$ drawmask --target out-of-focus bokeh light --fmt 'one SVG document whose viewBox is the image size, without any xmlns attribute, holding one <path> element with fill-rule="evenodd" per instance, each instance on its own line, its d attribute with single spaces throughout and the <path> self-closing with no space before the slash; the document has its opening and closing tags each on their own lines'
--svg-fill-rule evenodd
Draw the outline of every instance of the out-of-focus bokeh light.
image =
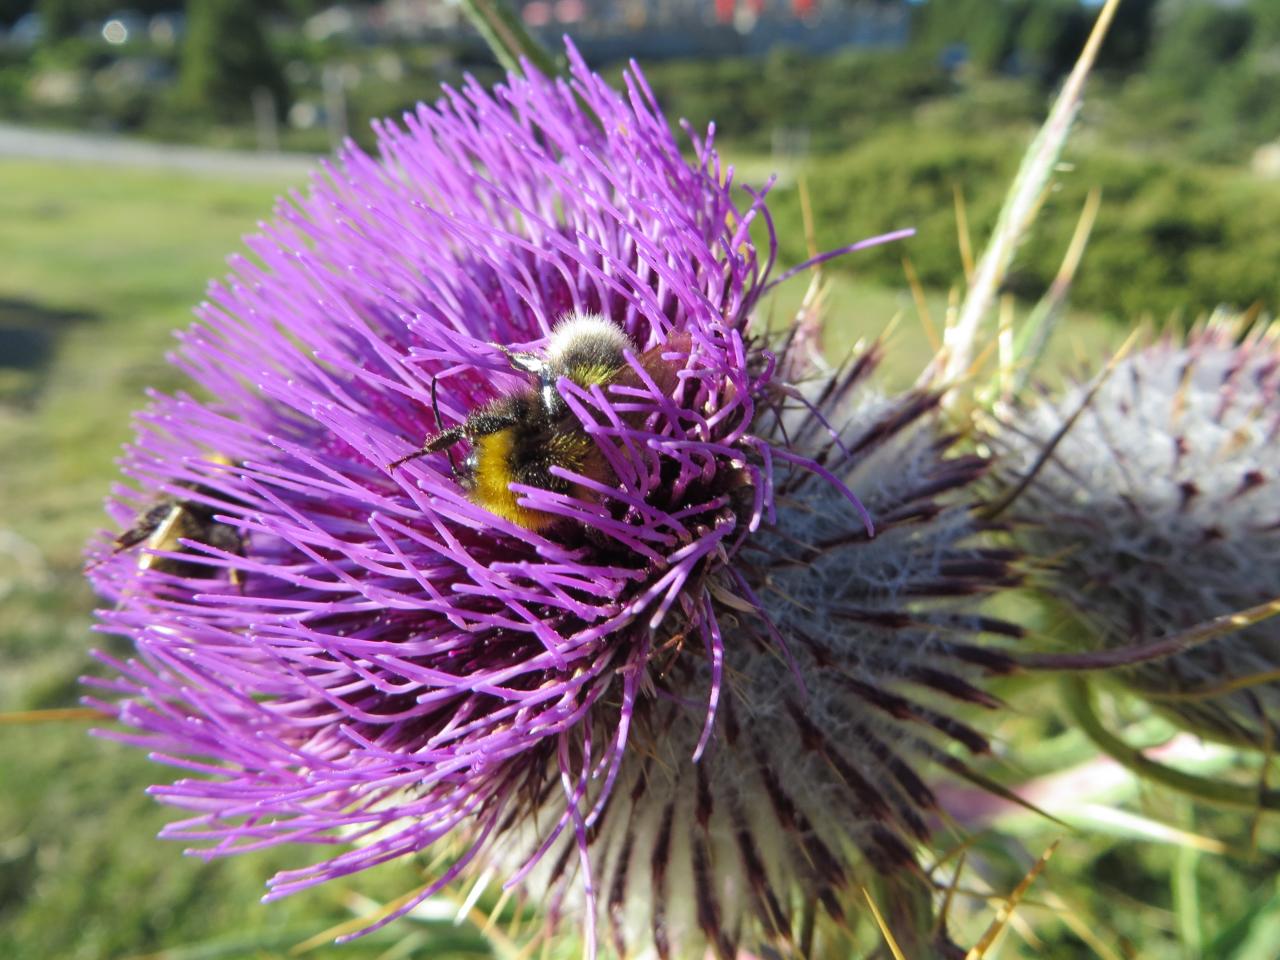
<svg viewBox="0 0 1280 960">
<path fill-rule="evenodd" d="M 116 45 L 121 45 L 127 42 L 129 38 L 129 31 L 126 25 L 119 19 L 111 19 L 104 24 L 102 30 L 102 36 L 109 43 Z"/>
</svg>

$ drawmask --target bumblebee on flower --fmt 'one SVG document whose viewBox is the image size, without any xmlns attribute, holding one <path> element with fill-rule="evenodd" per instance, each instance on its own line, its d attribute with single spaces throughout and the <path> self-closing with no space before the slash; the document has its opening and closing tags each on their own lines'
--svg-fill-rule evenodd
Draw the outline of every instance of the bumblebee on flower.
<svg viewBox="0 0 1280 960">
<path fill-rule="evenodd" d="M 531 71 L 489 91 L 473 83 L 378 129 L 380 160 L 349 146 L 304 197 L 285 202 L 224 282 L 212 285 L 178 361 L 211 399 L 161 398 L 142 416 L 124 467 L 145 493 L 178 483 L 213 491 L 243 550 L 184 539 L 185 562 L 238 571 L 239 582 L 146 570 L 99 538 L 95 583 L 120 606 L 101 615 L 104 628 L 131 638 L 139 657 L 116 661 L 101 704 L 138 732 L 118 735 L 168 756 L 198 759 L 205 774 L 155 788 L 158 797 L 194 812 L 166 832 L 206 843 L 209 857 L 293 840 L 346 839 L 352 849 L 271 881 L 273 898 L 444 842 L 456 852 L 448 868 L 383 923 L 483 864 L 518 886 L 538 871 L 560 909 L 576 903 L 592 951 L 601 919 L 618 947 L 685 956 L 706 944 L 728 957 L 742 938 L 795 941 L 806 904 L 840 915 L 840 892 L 863 860 L 884 873 L 910 874 L 933 795 L 910 764 L 943 757 L 947 739 L 980 751 L 982 735 L 923 702 L 930 690 L 954 701 L 989 705 L 975 678 L 1008 665 L 975 637 L 1005 628 L 967 613 L 962 601 L 1004 584 L 1006 559 L 983 550 L 963 498 L 981 466 L 950 454 L 931 426 L 932 396 L 874 400 L 865 390 L 870 361 L 799 387 L 781 382 L 779 361 L 748 328 L 772 261 L 763 193 L 738 187 L 707 138 L 693 138 L 696 162 L 687 163 L 637 69 L 627 74 L 625 97 L 591 73 L 570 47 L 571 81 L 556 82 Z M 871 541 L 861 500 L 880 515 Z M 113 508 L 129 524 L 137 503 Z"/>
<path fill-rule="evenodd" d="M 524 508 L 519 504 L 514 485 L 571 494 L 577 500 L 592 499 L 592 488 L 609 480 L 609 467 L 560 393 L 557 382 L 562 375 L 581 389 L 602 388 L 628 380 L 634 388 L 643 380 L 654 382 L 665 397 L 676 384 L 674 360 L 680 356 L 664 345 L 641 355 L 636 371 L 628 367 L 629 340 L 619 327 L 599 315 L 570 315 L 558 322 L 547 347 L 547 357 L 507 352 L 513 367 L 536 377 L 538 385 L 500 397 L 472 411 L 461 424 L 428 437 L 420 450 L 393 461 L 392 469 L 410 460 L 446 449 L 465 439 L 472 447 L 458 476 L 476 503 L 494 514 L 535 531 L 556 523 L 555 515 Z M 591 485 L 577 485 L 556 470 L 583 476 Z"/>
</svg>

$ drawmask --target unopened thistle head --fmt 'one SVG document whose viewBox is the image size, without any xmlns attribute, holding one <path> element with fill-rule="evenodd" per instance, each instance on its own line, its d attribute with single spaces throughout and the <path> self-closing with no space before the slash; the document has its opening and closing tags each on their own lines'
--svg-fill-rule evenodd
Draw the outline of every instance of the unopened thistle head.
<svg viewBox="0 0 1280 960">
<path fill-rule="evenodd" d="M 514 76 L 491 92 L 472 85 L 379 130 L 379 159 L 349 147 L 305 195 L 293 195 L 201 307 L 176 359 L 209 398 L 158 396 L 142 415 L 111 512 L 127 533 L 92 546 L 95 585 L 116 603 L 101 626 L 133 640 L 138 657 L 115 661 L 100 704 L 138 732 L 120 735 L 196 774 L 153 791 L 193 815 L 167 830 L 216 856 L 286 842 L 349 842 L 350 849 L 270 882 L 273 897 L 445 843 L 451 863 L 404 911 L 460 876 L 482 872 L 516 886 L 542 870 L 561 909 L 574 899 L 592 944 L 597 918 L 608 915 L 620 940 L 683 954 L 705 939 L 724 955 L 740 935 L 790 936 L 797 904 L 818 900 L 838 914 L 840 889 L 862 858 L 889 873 L 908 868 L 934 798 L 913 761 L 947 759 L 948 741 L 981 750 L 983 738 L 933 702 L 990 702 L 970 681 L 1007 661 L 973 641 L 999 626 L 967 611 L 966 600 L 1004 582 L 1005 556 L 983 550 L 960 494 L 982 468 L 931 432 L 931 396 L 872 403 L 860 391 L 869 359 L 805 398 L 782 382 L 779 363 L 746 329 L 773 255 L 752 242 L 754 221 L 767 220 L 762 195 L 736 188 L 705 137 L 687 163 L 637 71 L 619 96 L 570 52 L 571 80 Z M 858 497 L 876 515 L 877 537 L 869 541 Z"/>
<path fill-rule="evenodd" d="M 1237 318 L 1217 315 L 1184 337 L 1168 334 L 1119 362 L 1009 512 L 1026 552 L 1048 560 L 1044 592 L 1070 610 L 1080 628 L 1079 643 L 1095 648 L 1115 648 L 1174 635 L 1220 616 L 1280 598 L 1280 329 L 1265 325 L 1246 326 Z M 1227 741 L 1274 748 L 1280 728 L 1280 621 L 1271 619 L 1159 662 L 1123 672 L 1123 680 L 1153 703 L 1197 732 Z M 1001 431 L 1005 481 L 1018 483 L 1071 414 L 1085 403 L 1085 384 L 1020 410 Z"/>
</svg>

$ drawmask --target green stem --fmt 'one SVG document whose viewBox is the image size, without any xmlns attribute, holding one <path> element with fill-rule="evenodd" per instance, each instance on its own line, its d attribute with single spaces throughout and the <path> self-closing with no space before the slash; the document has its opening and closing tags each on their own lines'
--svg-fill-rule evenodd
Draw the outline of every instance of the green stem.
<svg viewBox="0 0 1280 960">
<path fill-rule="evenodd" d="M 1280 791 L 1238 785 L 1205 778 L 1183 772 L 1153 761 L 1105 729 L 1094 709 L 1091 686 L 1082 678 L 1075 675 L 1062 678 L 1060 688 L 1063 704 L 1077 725 L 1100 749 L 1125 767 L 1144 779 L 1162 784 L 1197 799 L 1215 804 L 1271 812 L 1280 812 Z"/>
<path fill-rule="evenodd" d="M 1175 914 L 1178 919 L 1180 939 L 1189 956 L 1203 956 L 1203 929 L 1201 925 L 1204 914 L 1202 910 L 1198 886 L 1197 869 L 1203 853 L 1192 845 L 1184 844 L 1178 848 L 1171 884 Z M 1194 830 L 1194 810 L 1188 802 L 1182 801 L 1184 818 L 1190 828 Z"/>
<path fill-rule="evenodd" d="M 101 721 L 108 722 L 115 719 L 114 715 L 102 711 L 96 708 L 82 708 L 70 707 L 0 713 L 0 725 L 19 725 L 49 722 L 84 721 Z"/>
<path fill-rule="evenodd" d="M 1274 617 L 1280 614 L 1280 599 L 1275 599 L 1243 610 L 1215 617 L 1173 635 L 1143 644 L 1077 653 L 1026 654 L 1018 659 L 1019 666 L 1031 670 L 1108 670 L 1160 660 L 1183 653 L 1200 645 Z M 1011 502 L 1007 496 L 987 511 L 987 518 L 994 517 Z M 1049 446 L 1050 451 L 1065 431 L 1061 429 Z M 1063 425 L 1068 428 L 1078 414 L 1078 410 Z M 1015 494 L 1026 487 L 1025 477 L 1015 490 Z M 1086 400 L 1096 391 L 1096 383 L 1090 390 Z M 1117 355 L 1117 359 L 1125 353 L 1123 349 Z"/>
<path fill-rule="evenodd" d="M 528 32 L 520 21 L 501 0 L 460 0 L 461 9 L 481 34 L 503 67 L 510 72 L 522 73 L 521 60 L 526 60 L 546 76 L 554 76 L 561 72 L 552 56 L 541 43 Z"/>
</svg>

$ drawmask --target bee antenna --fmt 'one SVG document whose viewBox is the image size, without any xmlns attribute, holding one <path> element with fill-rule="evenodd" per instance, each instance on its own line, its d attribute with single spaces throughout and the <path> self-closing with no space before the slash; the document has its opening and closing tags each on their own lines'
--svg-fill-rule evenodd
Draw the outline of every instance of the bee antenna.
<svg viewBox="0 0 1280 960">
<path fill-rule="evenodd" d="M 438 431 L 443 431 L 443 424 L 438 405 L 437 390 L 438 379 L 432 375 L 430 391 L 433 414 L 435 418 Z M 446 449 L 452 473 L 455 477 L 458 476 L 458 467 L 454 459 L 452 443 Z"/>
</svg>

